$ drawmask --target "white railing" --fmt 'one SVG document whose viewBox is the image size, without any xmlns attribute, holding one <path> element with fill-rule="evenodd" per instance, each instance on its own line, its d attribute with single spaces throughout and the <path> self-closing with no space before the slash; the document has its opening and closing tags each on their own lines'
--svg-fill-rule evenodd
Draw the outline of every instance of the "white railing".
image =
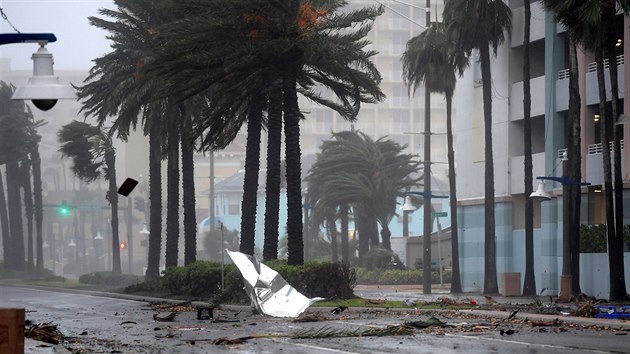
<svg viewBox="0 0 630 354">
<path fill-rule="evenodd" d="M 565 69 L 558 71 L 558 80 L 567 79 L 570 77 L 570 69 Z"/>
<path fill-rule="evenodd" d="M 602 153 L 603 148 L 601 143 L 596 143 L 598 144 L 592 144 L 588 146 L 588 154 L 593 154 Z M 624 141 L 623 138 L 620 142 L 620 147 L 622 151 L 624 148 Z M 611 140 L 609 143 L 609 150 L 612 151 L 613 149 L 613 143 Z"/>
<path fill-rule="evenodd" d="M 587 68 L 587 72 L 592 72 L 596 71 L 597 67 L 597 63 L 596 62 L 592 62 L 588 64 Z M 620 65 L 624 65 L 625 62 L 625 58 L 623 54 L 616 57 L 616 62 L 618 66 Z M 604 69 L 607 69 L 609 66 L 608 59 L 604 59 Z"/>
</svg>

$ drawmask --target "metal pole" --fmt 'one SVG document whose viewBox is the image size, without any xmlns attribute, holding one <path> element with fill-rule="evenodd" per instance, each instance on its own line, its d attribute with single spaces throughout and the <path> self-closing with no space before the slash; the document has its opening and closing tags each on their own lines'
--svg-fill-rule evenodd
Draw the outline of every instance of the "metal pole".
<svg viewBox="0 0 630 354">
<path fill-rule="evenodd" d="M 220 222 L 221 234 L 221 251 L 222 255 L 221 262 L 221 290 L 223 293 L 224 285 L 224 257 L 225 253 L 224 244 L 224 231 L 223 224 L 224 223 Z"/>
<path fill-rule="evenodd" d="M 438 261 L 440 280 L 440 285 L 443 286 L 443 273 L 442 269 L 441 248 L 440 242 L 441 234 L 441 225 L 439 219 L 439 217 L 436 218 L 437 222 L 437 235 L 438 255 Z"/>
<path fill-rule="evenodd" d="M 423 255 L 423 294 L 431 294 L 431 234 L 432 230 L 431 209 L 431 152 L 430 125 L 431 121 L 430 108 L 430 92 L 425 81 L 425 100 L 424 145 L 424 198 L 423 243 L 424 250 Z M 426 24 L 428 29 L 430 22 L 430 0 L 426 0 Z"/>
<path fill-rule="evenodd" d="M 208 208 L 209 208 L 208 212 L 209 222 L 209 230 L 213 230 L 215 223 L 215 217 L 214 194 L 214 153 L 210 150 L 209 161 L 209 204 Z"/>
</svg>

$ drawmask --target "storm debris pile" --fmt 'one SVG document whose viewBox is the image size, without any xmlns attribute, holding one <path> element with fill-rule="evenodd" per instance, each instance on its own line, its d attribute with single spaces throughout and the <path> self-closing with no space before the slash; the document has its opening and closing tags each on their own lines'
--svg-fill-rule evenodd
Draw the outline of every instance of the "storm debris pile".
<svg viewBox="0 0 630 354">
<path fill-rule="evenodd" d="M 40 324 L 35 324 L 30 321 L 25 321 L 25 338 L 29 338 L 47 343 L 56 345 L 60 343 L 65 337 L 55 324 L 52 324 L 52 322 L 48 322 Z"/>
</svg>

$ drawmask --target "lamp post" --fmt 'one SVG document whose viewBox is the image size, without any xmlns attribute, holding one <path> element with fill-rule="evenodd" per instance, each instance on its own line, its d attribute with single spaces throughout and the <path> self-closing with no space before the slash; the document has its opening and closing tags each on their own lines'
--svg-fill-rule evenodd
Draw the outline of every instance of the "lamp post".
<svg viewBox="0 0 630 354">
<path fill-rule="evenodd" d="M 143 227 L 139 232 L 139 234 L 146 238 L 147 247 L 148 249 L 148 245 L 150 232 L 147 227 L 146 222 L 145 224 L 144 222 Z M 147 256 L 147 261 L 148 259 L 148 254 Z"/>
<path fill-rule="evenodd" d="M 568 193 L 569 187 L 579 186 L 578 187 L 591 185 L 589 182 L 572 181 L 568 176 L 564 175 L 560 177 L 552 176 L 540 176 L 536 177 L 540 182 L 537 190 L 530 195 L 530 198 L 537 198 L 546 200 L 550 199 L 550 196 L 544 191 L 542 181 L 547 180 L 551 180 L 560 183 L 563 187 L 563 240 L 563 254 L 562 271 L 560 279 L 560 292 L 559 297 L 561 301 L 567 301 L 571 298 L 572 284 L 571 257 L 570 259 L 571 248 L 571 244 L 569 236 L 569 220 L 569 207 L 567 204 Z"/>
<path fill-rule="evenodd" d="M 49 110 L 56 104 L 58 99 L 76 99 L 76 95 L 73 89 L 70 85 L 60 83 L 59 78 L 54 75 L 52 54 L 46 50 L 46 45 L 50 42 L 55 42 L 56 38 L 54 34 L 50 33 L 11 33 L 9 34 L 0 34 L 0 45 L 18 43 L 38 43 L 40 47 L 37 52 L 32 54 L 33 66 L 33 76 L 29 79 L 27 85 L 17 86 L 11 99 L 22 100 L 32 100 L 33 104 L 39 109 L 43 111 Z"/>
<path fill-rule="evenodd" d="M 405 203 L 402 207 L 403 211 L 412 211 L 417 209 L 411 203 L 411 199 L 408 195 L 418 195 L 424 198 L 424 206 L 423 235 L 424 238 L 423 243 L 423 294 L 431 294 L 431 239 L 430 237 L 432 232 L 431 211 L 431 198 L 448 198 L 448 196 L 433 195 L 430 190 L 426 190 L 427 180 L 425 177 L 425 190 L 421 192 L 409 191 L 405 192 L 406 196 Z"/>
<path fill-rule="evenodd" d="M 218 228 L 219 228 L 221 232 L 221 292 L 225 291 L 224 290 L 224 256 L 225 252 L 224 237 L 224 227 L 222 222 L 218 220 L 217 227 Z"/>
</svg>

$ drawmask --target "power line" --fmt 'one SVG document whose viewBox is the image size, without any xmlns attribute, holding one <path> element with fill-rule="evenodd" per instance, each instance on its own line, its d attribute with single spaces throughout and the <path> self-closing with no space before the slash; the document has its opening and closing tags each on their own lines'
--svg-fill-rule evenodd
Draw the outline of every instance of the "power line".
<svg viewBox="0 0 630 354">
<path fill-rule="evenodd" d="M 390 10 L 395 13 L 411 22 L 416 25 L 424 29 L 427 29 L 427 27 L 417 22 L 412 19 L 401 13 L 389 6 L 384 4 L 378 0 L 374 0 L 374 1 Z"/>
<path fill-rule="evenodd" d="M 0 8 L 0 14 L 3 19 L 18 33 L 21 33 L 9 20 L 7 16 L 3 10 L 4 9 Z"/>
</svg>

